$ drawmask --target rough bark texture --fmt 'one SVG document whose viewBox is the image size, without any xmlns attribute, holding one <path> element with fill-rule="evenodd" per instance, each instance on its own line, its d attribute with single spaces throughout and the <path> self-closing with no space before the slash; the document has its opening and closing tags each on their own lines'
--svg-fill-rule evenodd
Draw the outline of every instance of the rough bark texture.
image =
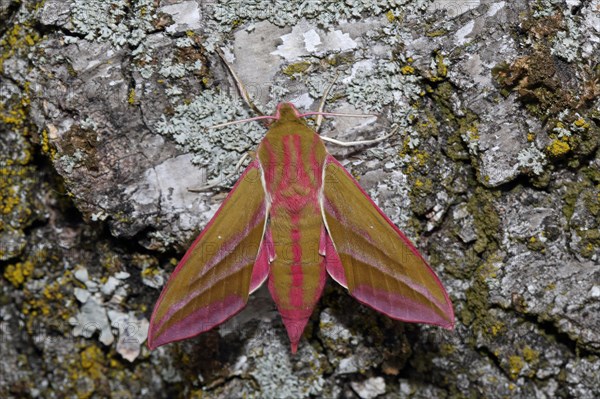
<svg viewBox="0 0 600 399">
<path fill-rule="evenodd" d="M 599 398 L 600 394 L 600 101 L 600 0 L 549 0 L 514 2 L 483 0 L 455 1 L 300 1 L 0 0 L 0 398 L 129 397 L 290 397 L 404 398 L 475 397 Z M 224 325 L 197 338 L 149 352 L 144 344 L 151 309 L 176 260 L 213 214 L 231 184 L 236 161 L 257 145 L 265 129 L 255 123 L 205 131 L 205 126 L 250 116 L 214 49 L 222 49 L 262 110 L 271 113 L 277 102 L 291 100 L 303 109 L 316 109 L 320 96 L 337 72 L 340 76 L 326 107 L 331 111 L 377 113 L 378 119 L 336 119 L 325 124 L 322 134 L 346 140 L 377 137 L 398 123 L 401 133 L 377 145 L 346 150 L 330 147 L 392 219 L 411 236 L 439 274 L 454 302 L 458 324 L 454 331 L 395 322 L 355 303 L 344 291 L 330 284 L 306 331 L 297 355 L 291 357 L 285 331 L 266 292 L 256 292 L 246 310 Z M 223 177 L 220 188 L 200 194 L 187 190 Z"/>
</svg>

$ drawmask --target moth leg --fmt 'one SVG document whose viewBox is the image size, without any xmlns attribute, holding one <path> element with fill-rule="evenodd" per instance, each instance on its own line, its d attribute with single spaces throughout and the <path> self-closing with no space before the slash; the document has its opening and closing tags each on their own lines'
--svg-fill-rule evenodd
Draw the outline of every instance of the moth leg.
<svg viewBox="0 0 600 399">
<path fill-rule="evenodd" d="M 236 84 L 238 90 L 240 94 L 243 99 L 247 104 L 256 114 L 260 116 L 266 115 L 254 104 L 241 80 L 235 72 L 231 65 L 227 62 L 223 53 L 221 49 L 217 48 L 216 51 L 219 56 L 231 75 Z"/>
<path fill-rule="evenodd" d="M 318 110 L 320 113 L 324 112 L 324 108 L 326 100 L 331 90 L 339 77 L 339 72 L 336 72 L 334 79 L 332 81 L 325 90 L 321 99 Z M 323 115 L 318 115 L 316 120 L 315 131 L 318 133 L 320 129 L 322 123 L 324 119 Z"/>
<path fill-rule="evenodd" d="M 206 184 L 197 188 L 187 188 L 187 191 L 197 193 L 205 191 L 218 186 L 229 179 L 238 175 L 242 167 L 244 161 L 249 157 L 249 153 L 245 153 L 239 160 L 236 164 L 234 172 L 224 177 L 220 176 L 208 181 Z"/>
<path fill-rule="evenodd" d="M 322 140 L 339 146 L 348 147 L 360 145 L 368 145 L 380 142 L 385 140 L 393 136 L 399 129 L 398 125 L 392 129 L 392 131 L 384 136 L 374 139 L 369 140 L 349 141 L 342 141 L 335 139 L 322 136 L 321 137 Z"/>
</svg>

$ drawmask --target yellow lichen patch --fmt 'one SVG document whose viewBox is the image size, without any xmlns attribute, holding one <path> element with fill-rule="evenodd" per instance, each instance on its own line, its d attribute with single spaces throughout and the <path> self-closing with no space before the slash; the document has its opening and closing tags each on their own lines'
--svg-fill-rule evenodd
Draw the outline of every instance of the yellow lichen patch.
<svg viewBox="0 0 600 399">
<path fill-rule="evenodd" d="M 474 125 L 467 128 L 467 131 L 470 139 L 473 140 L 479 140 L 480 138 L 478 129 L 478 125 L 476 122 Z"/>
<path fill-rule="evenodd" d="M 509 374 L 511 378 L 511 379 L 515 380 L 525 365 L 524 359 L 519 356 L 515 355 L 509 357 L 508 361 L 509 365 Z"/>
<path fill-rule="evenodd" d="M 27 321 L 27 328 L 29 332 L 33 332 L 34 318 L 38 316 L 46 316 L 50 315 L 51 311 L 50 306 L 46 300 L 33 298 L 25 302 L 21 311 L 25 315 L 31 316 Z"/>
<path fill-rule="evenodd" d="M 118 359 L 112 358 L 109 360 L 109 364 L 112 369 L 122 368 L 123 366 L 121 362 Z"/>
<path fill-rule="evenodd" d="M 4 38 L 0 42 L 0 68 L 0 74 L 4 71 L 3 66 L 5 61 L 13 57 L 17 51 L 23 48 L 34 46 L 38 42 L 40 41 L 40 37 L 38 33 L 31 29 L 27 25 L 19 24 L 14 24 L 11 29 L 5 33 Z"/>
<path fill-rule="evenodd" d="M 104 384 L 106 384 L 105 368 L 104 364 L 106 363 L 105 357 L 101 349 L 93 343 L 86 347 L 78 354 L 69 365 L 69 373 L 72 386 L 76 391 L 76 397 L 86 399 L 92 397 L 95 393 L 103 397 L 100 393 L 104 388 Z"/>
<path fill-rule="evenodd" d="M 490 257 L 490 262 L 486 262 L 479 268 L 480 276 L 483 280 L 494 279 L 497 277 L 498 268 L 498 264 L 495 262 L 499 262 L 497 257 L 495 256 L 491 258 Z"/>
<path fill-rule="evenodd" d="M 574 125 L 579 128 L 583 129 L 587 129 L 591 126 L 582 118 L 580 118 L 575 121 L 574 120 Z"/>
<path fill-rule="evenodd" d="M 0 194 L 0 210 L 2 214 L 7 214 L 11 213 L 16 206 L 21 202 L 14 187 L 9 187 L 5 193 Z"/>
<path fill-rule="evenodd" d="M 436 70 L 436 76 L 431 80 L 435 82 L 443 80 L 447 77 L 448 69 L 448 68 L 444 61 L 444 57 L 442 53 L 438 51 L 435 56 Z"/>
<path fill-rule="evenodd" d="M 535 133 L 531 132 L 530 131 L 527 135 L 527 141 L 529 142 L 533 142 L 535 139 Z"/>
<path fill-rule="evenodd" d="M 20 287 L 25 281 L 27 281 L 33 271 L 34 267 L 33 263 L 30 261 L 23 262 L 19 262 L 15 264 L 8 265 L 5 270 L 3 276 L 16 287 Z"/>
<path fill-rule="evenodd" d="M 429 154 L 425 152 L 417 150 L 415 150 L 411 159 L 413 163 L 417 166 L 421 168 L 425 166 L 429 158 Z"/>
<path fill-rule="evenodd" d="M 32 153 L 26 149 L 23 149 L 22 153 L 21 151 L 20 157 L 18 161 L 21 166 L 25 166 L 27 165 L 31 162 L 32 158 Z"/>
<path fill-rule="evenodd" d="M 131 88 L 129 92 L 128 98 L 128 102 L 130 105 L 134 105 L 136 101 L 136 96 L 135 89 L 133 88 Z"/>
<path fill-rule="evenodd" d="M 49 319 L 56 320 L 68 320 L 73 314 L 74 308 L 69 306 L 65 306 L 65 286 L 72 282 L 72 274 L 66 271 L 63 275 L 46 282 L 44 286 L 34 285 L 29 285 L 23 288 L 24 296 L 23 306 L 21 310 L 24 315 L 29 316 L 26 320 L 26 324 L 28 331 L 33 332 L 37 325 L 37 317 L 42 316 L 45 320 Z M 47 250 L 41 249 L 28 258 L 32 260 L 34 269 L 32 273 L 33 277 L 39 278 L 35 273 L 35 269 L 53 270 L 55 265 L 59 263 L 60 259 L 49 254 Z"/>
<path fill-rule="evenodd" d="M 199 389 L 197 390 L 192 390 L 190 393 L 190 399 L 202 399 L 207 397 L 205 392 L 203 390 Z"/>
<path fill-rule="evenodd" d="M 440 353 L 444 356 L 448 356 L 455 352 L 456 351 L 456 347 L 454 345 L 447 343 L 445 343 L 441 345 L 440 349 Z"/>
<path fill-rule="evenodd" d="M 26 223 L 29 219 L 32 213 L 31 204 L 27 201 L 31 183 L 28 179 L 32 171 L 32 167 L 25 165 L 31 161 L 31 156 L 26 143 L 21 149 L 21 153 L 17 155 L 18 159 L 0 159 L 0 217 L 0 226 L 6 229 L 5 225 L 11 225 L 13 229 L 19 229 L 18 225 Z"/>
<path fill-rule="evenodd" d="M 305 72 L 310 68 L 311 64 L 311 63 L 306 61 L 302 61 L 297 63 L 291 64 L 285 67 L 282 72 L 286 75 L 291 76 Z"/>
<path fill-rule="evenodd" d="M 500 322 L 497 323 L 490 326 L 490 334 L 493 336 L 497 336 L 504 328 L 504 324 Z"/>
<path fill-rule="evenodd" d="M 141 273 L 142 278 L 147 279 L 151 279 L 160 274 L 161 272 L 161 270 L 157 268 L 153 267 L 148 267 L 144 269 L 143 269 Z"/>
<path fill-rule="evenodd" d="M 93 344 L 84 349 L 80 354 L 80 361 L 81 367 L 88 375 L 94 379 L 102 378 L 104 374 L 104 366 L 103 366 L 105 359 L 104 355 L 100 348 Z"/>
<path fill-rule="evenodd" d="M 21 127 L 23 123 L 26 118 L 26 113 L 24 109 L 20 108 L 10 109 L 6 114 L 2 114 L 2 121 L 7 124 L 16 126 L 17 127 Z"/>
<path fill-rule="evenodd" d="M 42 292 L 45 298 L 50 301 L 56 300 L 60 300 L 64 298 L 64 296 L 60 289 L 61 287 L 59 283 L 55 281 L 51 284 L 44 287 L 43 292 Z"/>
<path fill-rule="evenodd" d="M 427 153 L 416 148 L 411 148 L 410 143 L 410 137 L 406 137 L 403 141 L 403 149 L 399 153 L 399 157 L 405 157 L 409 156 L 411 161 L 407 167 L 405 172 L 408 174 L 412 174 L 415 170 L 419 170 L 425 167 L 431 155 Z"/>
<path fill-rule="evenodd" d="M 115 254 L 111 253 L 107 251 L 103 257 L 101 258 L 100 263 L 103 267 L 111 273 L 115 273 L 123 269 L 124 267 L 122 259 Z"/>
<path fill-rule="evenodd" d="M 5 103 L 0 103 L 0 122 L 10 125 L 16 130 L 26 137 L 29 135 L 29 126 L 28 122 L 29 108 L 31 102 L 30 97 L 30 82 L 25 82 L 19 98 L 10 100 Z M 31 154 L 27 151 L 22 154 L 18 161 L 23 165 L 27 164 L 31 158 Z M 10 104 L 10 107 L 6 108 L 6 104 Z M 1 45 L 0 47 L 0 54 L 1 52 Z"/>
<path fill-rule="evenodd" d="M 401 73 L 404 75 L 410 75 L 414 74 L 415 70 L 412 66 L 408 65 L 406 65 L 401 69 Z"/>
<path fill-rule="evenodd" d="M 389 22 L 392 23 L 396 18 L 392 10 L 390 10 L 386 13 L 386 17 Z"/>
<path fill-rule="evenodd" d="M 439 37 L 444 35 L 448 33 L 448 31 L 444 29 L 441 29 L 437 30 L 426 32 L 426 36 L 429 37 Z"/>
<path fill-rule="evenodd" d="M 551 157 L 559 158 L 567 154 L 571 149 L 568 143 L 562 140 L 555 139 L 546 149 L 549 155 L 553 156 Z"/>
<path fill-rule="evenodd" d="M 538 352 L 534 350 L 530 347 L 529 346 L 525 346 L 523 350 L 523 356 L 525 360 L 526 361 L 531 364 L 532 363 L 536 363 L 539 359 L 539 352 Z"/>
</svg>

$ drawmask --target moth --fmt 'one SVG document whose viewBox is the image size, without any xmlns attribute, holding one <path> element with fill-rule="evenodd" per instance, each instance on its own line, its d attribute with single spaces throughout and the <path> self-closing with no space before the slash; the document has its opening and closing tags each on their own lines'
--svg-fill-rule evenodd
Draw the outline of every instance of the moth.
<svg viewBox="0 0 600 399">
<path fill-rule="evenodd" d="M 192 337 L 222 323 L 244 308 L 250 294 L 266 283 L 281 316 L 291 343 L 291 352 L 295 353 L 305 327 L 322 293 L 328 275 L 347 290 L 358 301 L 392 318 L 408 322 L 432 324 L 451 329 L 455 326 L 453 308 L 447 293 L 435 273 L 409 240 L 374 203 L 351 175 L 327 150 L 320 136 L 304 122 L 296 108 L 290 103 L 278 104 L 273 120 L 255 155 L 215 215 L 184 255 L 162 291 L 152 314 L 148 337 L 148 345 L 150 349 L 172 342 Z"/>
</svg>

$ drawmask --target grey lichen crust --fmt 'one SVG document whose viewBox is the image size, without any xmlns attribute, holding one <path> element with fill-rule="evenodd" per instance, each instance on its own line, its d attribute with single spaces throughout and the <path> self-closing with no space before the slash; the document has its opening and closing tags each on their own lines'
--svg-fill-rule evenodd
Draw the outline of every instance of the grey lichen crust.
<svg viewBox="0 0 600 399">
<path fill-rule="evenodd" d="M 0 0 L 0 75 L 0 371 L 0 397 L 229 397 L 286 398 L 330 397 L 389 398 L 477 397 L 600 398 L 600 1 L 550 0 L 530 2 L 425 0 L 316 2 L 294 1 Z M 291 101 L 301 110 L 315 110 L 326 87 L 338 77 L 325 107 L 331 111 L 375 115 L 367 118 L 329 118 L 319 133 L 344 140 L 372 139 L 398 126 L 398 133 L 385 142 L 351 149 L 328 146 L 392 220 L 414 240 L 441 278 L 454 304 L 457 324 L 454 331 L 395 322 L 357 303 L 340 288 L 329 285 L 301 341 L 298 355 L 292 357 L 282 323 L 265 288 L 254 293 L 246 309 L 218 329 L 189 340 L 150 352 L 145 346 L 151 309 L 182 251 L 214 213 L 238 174 L 237 161 L 253 152 L 267 129 L 259 121 L 213 129 L 216 124 L 256 116 L 242 101 L 216 50 L 221 49 L 261 110 L 270 115 L 279 101 Z M 217 182 L 199 194 L 188 190 Z"/>
</svg>

